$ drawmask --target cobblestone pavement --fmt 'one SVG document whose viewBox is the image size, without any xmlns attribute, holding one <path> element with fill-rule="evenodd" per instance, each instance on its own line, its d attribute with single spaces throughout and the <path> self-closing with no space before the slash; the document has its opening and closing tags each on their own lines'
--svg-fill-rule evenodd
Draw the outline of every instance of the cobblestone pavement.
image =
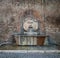
<svg viewBox="0 0 60 58">
<path fill-rule="evenodd" d="M 8 46 L 1 46 L 0 49 L 1 52 L 0 52 L 0 58 L 60 58 L 60 53 L 55 53 L 53 52 L 54 53 L 50 52 L 50 53 L 46 53 L 46 52 L 42 53 L 41 52 L 35 52 L 35 53 L 30 52 L 29 54 L 28 50 L 39 50 L 39 51 L 42 50 L 43 51 L 43 50 L 45 51 L 45 50 L 56 50 L 56 46 L 28 46 L 28 47 L 27 46 L 10 46 L 9 44 Z M 18 50 L 27 50 L 27 53 L 22 53 L 20 51 L 17 53 L 17 52 L 4 52 L 4 50 L 15 50 L 18 51 Z M 1 50 L 3 50 L 1 51 Z M 3 51 L 3 52 L 2 52 Z"/>
<path fill-rule="evenodd" d="M 60 54 L 58 53 L 7 53 L 1 52 L 0 54 L 0 58 L 60 58 Z"/>
</svg>

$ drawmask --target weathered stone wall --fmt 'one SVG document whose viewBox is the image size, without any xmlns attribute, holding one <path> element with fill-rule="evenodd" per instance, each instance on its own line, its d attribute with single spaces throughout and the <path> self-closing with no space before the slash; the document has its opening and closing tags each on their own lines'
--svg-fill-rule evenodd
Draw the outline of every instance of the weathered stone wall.
<svg viewBox="0 0 60 58">
<path fill-rule="evenodd" d="M 20 28 L 19 25 L 20 27 L 20 23 L 21 17 L 24 13 L 25 11 L 30 9 L 33 10 L 34 10 L 34 14 L 41 22 L 41 26 L 42 30 L 45 30 L 47 34 L 48 34 L 53 37 L 56 41 L 56 42 L 60 42 L 59 39 L 60 41 L 60 35 L 59 37 L 60 33 L 60 16 L 59 18 L 60 14 L 60 5 L 59 7 L 60 1 L 58 0 L 0 0 L 0 40 L 6 40 L 11 37 L 9 36 L 14 32 L 19 32 Z"/>
<path fill-rule="evenodd" d="M 50 0 L 52 1 L 46 0 L 45 3 L 44 11 L 45 13 L 46 24 L 46 28 L 47 34 L 49 34 L 53 39 L 54 37 L 54 40 L 58 43 L 60 43 L 60 1 L 58 0 Z"/>
</svg>

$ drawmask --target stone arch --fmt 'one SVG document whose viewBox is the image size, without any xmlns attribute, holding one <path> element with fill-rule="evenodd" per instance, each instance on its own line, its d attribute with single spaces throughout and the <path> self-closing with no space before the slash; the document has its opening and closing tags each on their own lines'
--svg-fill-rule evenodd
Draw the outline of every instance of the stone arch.
<svg viewBox="0 0 60 58">
<path fill-rule="evenodd" d="M 22 17 L 26 15 L 27 14 L 28 16 L 31 12 L 31 15 L 35 17 L 36 19 L 40 20 L 40 22 L 44 21 L 40 19 L 42 19 L 42 17 L 39 11 L 37 10 L 31 9 L 27 9 L 23 11 L 21 15 Z"/>
</svg>

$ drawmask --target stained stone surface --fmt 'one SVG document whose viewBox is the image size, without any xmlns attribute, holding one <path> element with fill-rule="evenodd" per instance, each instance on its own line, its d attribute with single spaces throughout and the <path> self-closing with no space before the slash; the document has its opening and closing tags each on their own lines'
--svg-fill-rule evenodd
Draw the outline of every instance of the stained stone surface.
<svg viewBox="0 0 60 58">
<path fill-rule="evenodd" d="M 53 45 L 45 46 L 18 46 L 14 45 L 16 46 L 12 45 L 2 45 L 4 46 L 0 46 L 0 50 L 58 50 L 58 46 Z"/>
<path fill-rule="evenodd" d="M 56 43 L 60 45 L 60 1 L 58 0 L 0 0 L 0 43 L 6 41 L 12 41 L 11 34 L 12 36 L 13 32 L 20 32 L 20 27 L 19 27 L 21 24 L 20 25 L 21 21 L 20 20 L 22 15 L 20 15 L 24 13 L 23 12 L 28 10 L 31 9 L 37 10 L 37 11 L 39 14 L 40 16 L 38 16 L 37 12 L 36 14 L 35 12 L 35 16 L 39 17 L 40 17 L 41 15 L 42 19 L 39 20 L 43 20 L 41 21 L 42 25 L 44 24 L 44 27 L 42 27 L 42 29 L 45 28 L 46 34 L 50 36 L 51 37 L 50 40 L 51 38 L 56 41 Z M 50 46 L 41 46 L 43 47 L 39 46 L 35 47 L 34 45 L 34 47 L 32 46 L 28 47 L 30 46 L 26 47 L 28 46 L 15 46 L 11 45 L 13 46 L 7 45 L 2 45 L 4 46 L 0 46 L 0 50 L 51 50 L 60 49 L 60 46 L 55 46 L 57 45 L 52 46 L 54 45 Z M 4 53 L 2 54 L 0 54 L 1 57 L 0 58 L 5 58 L 3 57 L 7 58 L 9 56 L 10 58 L 14 57 L 13 58 L 15 57 L 18 58 L 16 57 L 20 58 L 20 53 L 18 55 L 16 52 L 16 55 L 11 53 L 10 55 L 6 53 L 7 54 Z M 43 54 L 41 54 L 39 55 L 38 53 L 39 58 L 40 56 L 42 57 L 40 58 L 45 58 L 46 55 L 46 58 L 50 58 L 48 57 L 52 58 L 56 58 L 54 57 L 59 58 L 60 55 L 58 54 L 55 55 L 54 54 L 50 54 L 50 57 L 49 54 L 45 54 L 47 55 Z M 31 56 L 31 58 L 34 57 L 35 58 L 35 56 Z M 46 44 L 49 42 L 44 43 Z M 26 58 L 28 54 L 29 55 L 28 53 L 26 56 Z M 43 56 L 41 56 L 41 55 L 45 55 Z M 8 56 L 4 56 L 7 55 L 8 55 Z M 54 55 L 55 56 L 51 56 L 53 55 Z M 42 21 L 44 20 L 44 22 Z M 52 40 L 51 41 L 52 43 Z M 22 58 L 22 55 L 21 57 Z"/>
<path fill-rule="evenodd" d="M 17 30 L 21 30 L 19 29 L 20 27 L 19 28 L 20 24 L 20 17 L 22 13 L 20 13 L 26 11 L 24 10 L 32 9 L 37 10 L 39 12 L 43 19 L 40 20 L 43 20 L 44 18 L 45 22 L 46 23 L 41 22 L 46 25 L 44 26 L 46 27 L 42 27 L 42 28 L 46 28 L 45 31 L 46 29 L 46 33 L 52 37 L 53 37 L 53 38 L 59 45 L 60 41 L 60 35 L 59 37 L 60 33 L 60 1 L 58 0 L 30 0 L 32 1 L 28 0 L 0 0 L 0 28 L 1 26 L 0 31 L 0 41 L 7 41 L 10 37 L 10 35 L 14 32 L 20 32 Z M 39 16 L 37 14 L 34 15 Z"/>
</svg>

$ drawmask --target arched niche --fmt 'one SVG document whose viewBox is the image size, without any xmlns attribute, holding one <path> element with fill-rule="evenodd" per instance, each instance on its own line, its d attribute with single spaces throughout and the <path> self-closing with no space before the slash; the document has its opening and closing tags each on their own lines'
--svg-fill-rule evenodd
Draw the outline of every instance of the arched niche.
<svg viewBox="0 0 60 58">
<path fill-rule="evenodd" d="M 29 34 L 31 31 L 31 36 L 33 34 L 33 35 L 37 34 L 35 35 L 40 35 L 40 31 L 43 30 L 44 30 L 44 22 L 41 16 L 38 11 L 31 9 L 30 9 L 23 11 L 23 13 L 21 14 L 20 23 L 20 33 L 23 34 Z M 43 27 L 43 28 L 42 29 L 42 27 Z M 41 28 L 41 29 L 40 30 L 40 28 Z M 34 32 L 35 33 L 33 33 L 33 32 Z"/>
</svg>

